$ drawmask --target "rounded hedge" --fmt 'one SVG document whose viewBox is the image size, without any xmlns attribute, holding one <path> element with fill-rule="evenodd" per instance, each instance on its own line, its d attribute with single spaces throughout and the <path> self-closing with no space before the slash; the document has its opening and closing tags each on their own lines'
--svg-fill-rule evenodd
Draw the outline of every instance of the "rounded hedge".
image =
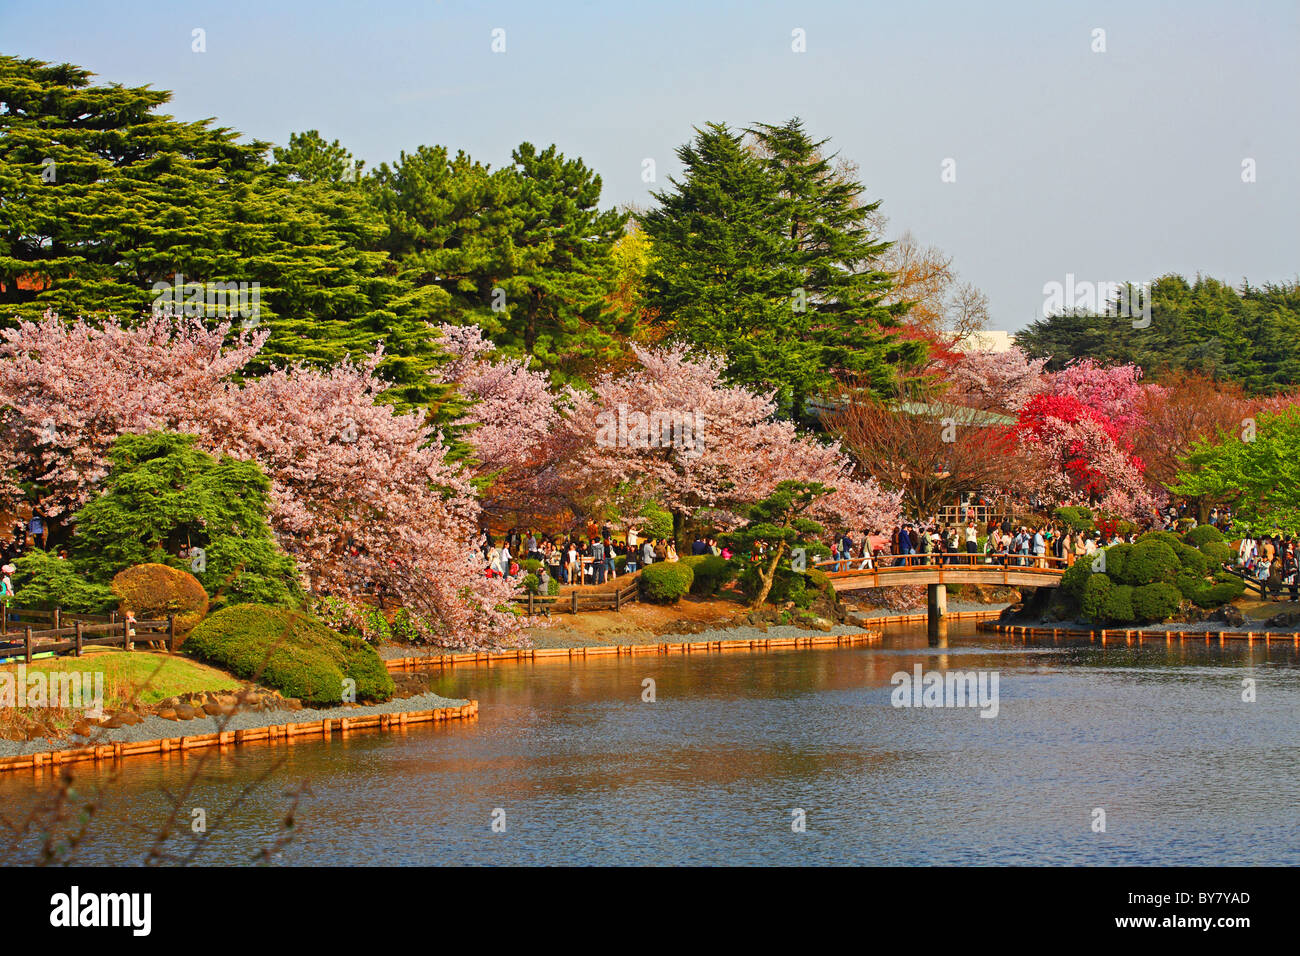
<svg viewBox="0 0 1300 956">
<path fill-rule="evenodd" d="M 1123 582 L 1128 585 L 1138 586 L 1160 582 L 1173 582 L 1181 569 L 1179 558 L 1173 545 L 1164 539 L 1143 537 L 1132 549 L 1125 563 Z"/>
<path fill-rule="evenodd" d="M 1184 570 L 1190 570 L 1200 575 L 1204 575 L 1208 571 L 1209 565 L 1208 558 L 1198 549 L 1187 544 L 1181 544 L 1174 549 Z"/>
<path fill-rule="evenodd" d="M 203 586 L 196 577 L 188 572 L 165 565 L 152 563 L 133 566 L 118 573 L 112 580 L 111 588 L 121 601 L 121 612 L 133 612 L 138 620 L 161 619 L 175 613 L 177 634 L 188 634 L 206 616 L 209 606 L 209 598 Z"/>
<path fill-rule="evenodd" d="M 1134 615 L 1140 622 L 1157 622 L 1164 621 L 1176 611 L 1182 599 L 1182 595 L 1176 586 L 1162 582 L 1140 586 L 1133 589 L 1131 599 L 1131 607 Z"/>
<path fill-rule="evenodd" d="M 642 570 L 639 578 L 642 595 L 649 601 L 657 603 L 674 603 L 690 591 L 694 580 L 694 572 L 689 564 L 679 561 L 653 563 Z"/>
<path fill-rule="evenodd" d="M 1115 587 L 1114 582 L 1104 573 L 1094 573 L 1087 578 L 1081 597 L 1081 606 L 1084 615 L 1091 620 L 1098 621 L 1105 618 L 1105 604 L 1110 593 Z"/>
<path fill-rule="evenodd" d="M 1134 588 L 1129 585 L 1115 585 L 1106 591 L 1101 603 L 1101 615 L 1106 621 L 1114 623 L 1129 623 L 1135 620 L 1135 615 L 1133 603 Z"/>
<path fill-rule="evenodd" d="M 1085 587 L 1092 573 L 1089 561 L 1083 557 L 1068 566 L 1063 574 L 1059 587 L 1062 594 L 1071 602 L 1076 605 L 1081 601 Z"/>
<path fill-rule="evenodd" d="M 1055 517 L 1071 530 L 1075 532 L 1095 530 L 1095 522 L 1091 510 L 1083 506 L 1062 506 L 1055 509 Z"/>
<path fill-rule="evenodd" d="M 1115 581 L 1125 581 L 1125 571 L 1134 546 L 1128 543 L 1119 543 L 1108 547 L 1098 552 L 1100 561 L 1096 555 L 1089 564 L 1096 564 L 1099 571 L 1104 572 Z"/>
<path fill-rule="evenodd" d="M 1225 537 L 1214 525 L 1200 525 L 1190 530 L 1183 538 L 1190 545 L 1198 548 L 1207 543 L 1222 543 L 1226 541 Z"/>
<path fill-rule="evenodd" d="M 1210 564 L 1216 567 L 1231 563 L 1235 553 L 1230 545 L 1221 541 L 1207 541 L 1197 547 Z"/>
<path fill-rule="evenodd" d="M 1199 608 L 1215 608 L 1228 603 L 1242 596 L 1245 589 L 1244 581 L 1234 577 L 1204 587 L 1193 596 L 1192 600 Z"/>
<path fill-rule="evenodd" d="M 691 593 L 703 596 L 711 596 L 716 594 L 722 586 L 735 577 L 736 569 L 731 562 L 717 555 L 709 554 L 693 556 L 683 559 L 679 562 L 691 568 L 693 575 L 693 581 L 690 589 Z"/>
<path fill-rule="evenodd" d="M 218 611 L 195 627 L 184 647 L 187 654 L 312 705 L 337 706 L 343 702 L 346 678 L 355 681 L 356 700 L 360 702 L 389 700 L 394 692 L 393 680 L 375 650 L 359 638 L 338 634 L 304 612 L 253 604 L 240 604 Z"/>
</svg>

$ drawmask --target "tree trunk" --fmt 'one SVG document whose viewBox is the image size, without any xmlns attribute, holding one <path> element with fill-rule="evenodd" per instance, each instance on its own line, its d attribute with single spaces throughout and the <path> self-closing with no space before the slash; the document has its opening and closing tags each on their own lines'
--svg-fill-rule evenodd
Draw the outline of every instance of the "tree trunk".
<svg viewBox="0 0 1300 956">
<path fill-rule="evenodd" d="M 766 572 L 760 572 L 762 586 L 754 601 L 751 605 L 752 609 L 762 608 L 773 585 L 776 569 L 785 547 L 785 543 L 781 542 L 777 547 Z"/>
</svg>

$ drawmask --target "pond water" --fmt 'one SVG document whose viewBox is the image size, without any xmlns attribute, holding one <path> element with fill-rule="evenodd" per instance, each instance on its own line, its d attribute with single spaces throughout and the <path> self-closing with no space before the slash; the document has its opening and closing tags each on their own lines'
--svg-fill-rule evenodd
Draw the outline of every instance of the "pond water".
<svg viewBox="0 0 1300 956">
<path fill-rule="evenodd" d="M 944 638 L 928 638 L 924 626 L 888 629 L 880 642 L 863 647 L 613 658 L 465 668 L 431 677 L 431 688 L 447 696 L 478 698 L 482 714 L 473 722 L 211 753 L 181 806 L 186 838 L 195 808 L 204 809 L 207 831 L 199 863 L 247 863 L 275 844 L 294 789 L 303 784 L 293 839 L 272 857 L 277 864 L 1191 864 L 1300 864 L 1300 661 L 1294 644 L 1024 642 L 953 624 Z M 198 757 L 128 760 L 116 769 L 79 766 L 78 793 L 101 800 L 77 863 L 139 863 Z M 978 670 L 997 676 L 998 714 L 990 719 L 971 707 L 895 707 L 893 674 Z M 0 775 L 0 810 L 11 822 L 51 797 L 53 776 L 25 773 Z M 34 841 L 9 849 L 7 863 L 31 858 Z M 1244 678 L 1254 679 L 1256 700 L 1243 702 Z M 645 679 L 654 680 L 655 702 L 642 701 Z"/>
</svg>

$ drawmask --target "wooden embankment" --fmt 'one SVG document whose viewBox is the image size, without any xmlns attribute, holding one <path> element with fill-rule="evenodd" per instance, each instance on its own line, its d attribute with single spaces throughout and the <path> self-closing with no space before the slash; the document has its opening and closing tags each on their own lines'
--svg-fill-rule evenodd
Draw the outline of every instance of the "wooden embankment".
<svg viewBox="0 0 1300 956">
<path fill-rule="evenodd" d="M 257 742 L 290 742 L 304 738 L 330 739 L 336 732 L 341 738 L 360 730 L 396 731 L 415 724 L 473 718 L 478 715 L 478 700 L 471 700 L 462 706 L 427 710 L 328 718 L 318 720 L 135 742 L 111 742 L 0 758 L 0 772 L 32 769 L 57 768 L 65 764 L 92 760 L 97 763 L 120 760 L 134 756 L 164 756 L 215 747 L 221 750 Z"/>
</svg>

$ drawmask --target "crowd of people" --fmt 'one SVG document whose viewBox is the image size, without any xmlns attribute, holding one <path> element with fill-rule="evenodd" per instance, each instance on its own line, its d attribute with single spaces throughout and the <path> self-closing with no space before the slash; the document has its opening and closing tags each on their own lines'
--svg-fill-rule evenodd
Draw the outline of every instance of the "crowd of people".
<svg viewBox="0 0 1300 956">
<path fill-rule="evenodd" d="M 972 564 L 1031 567 L 1068 566 L 1114 544 L 1135 542 L 1144 530 L 1186 530 L 1198 523 L 1185 505 L 1171 507 L 1152 517 L 1146 526 L 1080 531 L 1061 521 L 1015 522 L 1008 518 L 976 522 L 973 508 L 962 520 L 941 520 L 937 515 L 926 521 L 903 522 L 890 529 L 858 534 L 843 530 L 827 542 L 830 556 L 814 563 L 826 570 L 842 571 L 917 564 Z M 518 577 L 536 572 L 543 594 L 554 580 L 561 585 L 599 585 L 654 563 L 681 560 L 673 539 L 665 537 L 645 538 L 635 526 L 620 534 L 607 527 L 589 527 L 587 534 L 543 535 L 533 530 L 513 528 L 502 537 L 483 534 L 475 553 L 488 576 Z M 1242 539 L 1238 552 L 1238 568 L 1276 595 L 1289 587 L 1293 601 L 1300 598 L 1300 543 L 1290 538 L 1264 537 Z M 691 555 L 717 555 L 729 560 L 735 553 L 724 539 L 697 535 L 691 547 Z M 1215 507 L 1207 522 L 1226 534 L 1231 531 L 1231 512 Z M 758 540 L 740 559 L 758 561 L 767 553 L 767 543 Z"/>
<path fill-rule="evenodd" d="M 576 535 L 544 536 L 530 530 L 511 529 L 504 537 L 482 536 L 477 550 L 487 576 L 515 577 L 527 573 L 526 560 L 540 562 L 538 577 L 543 594 L 553 579 L 562 585 L 601 584 L 656 562 L 675 562 L 681 559 L 674 541 L 668 538 L 645 538 L 635 526 L 617 536 L 607 527 L 584 536 Z M 693 554 L 712 553 L 730 557 L 730 551 L 719 546 L 716 539 L 696 539 L 692 549 Z"/>
<path fill-rule="evenodd" d="M 1254 578 L 1259 584 L 1263 597 L 1280 596 L 1287 590 L 1291 601 L 1300 600 L 1300 546 L 1295 539 L 1281 536 L 1266 536 L 1256 538 L 1246 537 L 1239 542 L 1237 553 L 1237 567 L 1243 574 Z"/>
</svg>

